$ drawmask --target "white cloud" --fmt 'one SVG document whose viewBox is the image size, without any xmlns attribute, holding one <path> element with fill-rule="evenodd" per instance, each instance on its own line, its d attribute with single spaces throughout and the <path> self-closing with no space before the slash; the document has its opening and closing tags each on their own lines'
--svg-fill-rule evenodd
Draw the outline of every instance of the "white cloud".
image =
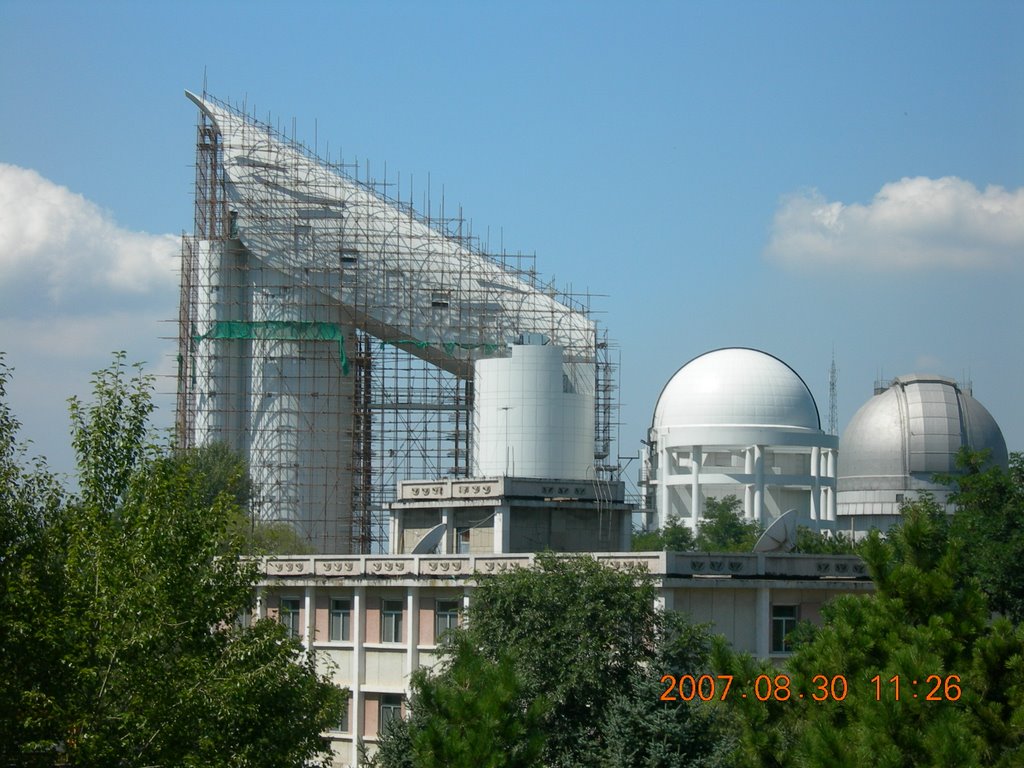
<svg viewBox="0 0 1024 768">
<path fill-rule="evenodd" d="M 871 270 L 890 269 L 908 270 L 934 268 L 957 269 L 1006 269 L 1024 266 L 1024 188 L 1010 191 L 996 185 L 980 190 L 971 183 L 953 176 L 934 179 L 916 176 L 884 185 L 869 204 L 830 202 L 815 189 L 784 198 L 774 216 L 770 241 L 765 251 L 766 258 L 787 267 L 845 268 Z"/>
<path fill-rule="evenodd" d="M 55 471 L 70 472 L 73 464 L 68 437 L 67 397 L 74 395 L 89 398 L 91 373 L 110 365 L 114 350 L 126 350 L 128 362 L 145 362 L 145 372 L 157 375 L 154 424 L 167 427 L 173 419 L 174 362 L 175 342 L 161 337 L 176 336 L 174 321 L 177 315 L 179 237 L 124 230 L 93 202 L 26 169 L 0 163 L 0 351 L 14 371 L 8 390 L 8 402 L 23 426 L 21 437 L 34 441 L 32 452 L 46 455 Z"/>
<path fill-rule="evenodd" d="M 0 277 L 0 296 L 8 307 L 37 308 L 41 301 L 52 307 L 86 303 L 97 305 L 107 303 L 112 297 L 137 298 L 174 288 L 177 282 L 177 258 L 180 250 L 179 239 L 176 235 L 133 232 L 120 228 L 109 215 L 84 197 L 46 179 L 34 171 L 7 164 L 0 164 Z"/>
</svg>

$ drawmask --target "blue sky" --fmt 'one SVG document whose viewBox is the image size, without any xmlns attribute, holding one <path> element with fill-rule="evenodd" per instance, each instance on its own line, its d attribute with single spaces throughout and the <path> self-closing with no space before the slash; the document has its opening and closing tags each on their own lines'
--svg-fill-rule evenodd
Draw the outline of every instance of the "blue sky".
<svg viewBox="0 0 1024 768">
<path fill-rule="evenodd" d="M 561 2 L 471 3 L 69 2 L 0 0 L 0 347 L 16 370 L 8 398 L 29 437 L 58 470 L 70 469 L 65 398 L 88 391 L 88 376 L 120 348 L 161 376 L 173 371 L 176 272 L 177 236 L 191 229 L 195 110 L 182 90 L 202 90 L 247 108 L 335 158 L 357 161 L 416 190 L 414 201 L 445 199 L 449 214 L 459 206 L 477 234 L 536 255 L 539 271 L 561 285 L 603 296 L 593 302 L 621 351 L 622 455 L 635 455 L 661 388 L 678 367 L 703 351 L 727 345 L 756 346 L 782 358 L 805 378 L 825 416 L 832 351 L 839 362 L 839 428 L 871 394 L 874 379 L 921 371 L 973 380 L 975 394 L 1001 424 L 1011 450 L 1024 450 L 1024 310 L 1024 45 L 1024 4 L 1016 2 Z M 170 425 L 172 398 L 164 394 L 157 422 Z M 165 375 L 157 389 L 170 394 L 174 381 Z"/>
</svg>

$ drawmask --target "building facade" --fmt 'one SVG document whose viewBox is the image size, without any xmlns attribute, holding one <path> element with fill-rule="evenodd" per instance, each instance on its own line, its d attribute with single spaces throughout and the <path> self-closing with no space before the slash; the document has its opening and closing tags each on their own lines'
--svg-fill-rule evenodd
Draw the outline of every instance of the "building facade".
<svg viewBox="0 0 1024 768">
<path fill-rule="evenodd" d="M 469 555 L 291 556 L 265 560 L 255 613 L 281 621 L 316 657 L 319 668 L 351 692 L 347 712 L 330 733 L 336 768 L 358 765 L 360 742 L 372 753 L 387 720 L 404 715 L 412 671 L 437 663 L 439 638 L 461 622 L 478 577 L 532 565 L 533 553 Z M 854 556 L 780 555 L 729 553 L 599 553 L 590 555 L 614 568 L 641 567 L 654 577 L 663 609 L 682 612 L 695 622 L 710 622 L 736 649 L 764 658 L 784 658 L 788 653 L 785 636 L 799 620 L 818 621 L 822 604 L 839 594 L 864 594 L 873 590 L 863 562 Z"/>
</svg>

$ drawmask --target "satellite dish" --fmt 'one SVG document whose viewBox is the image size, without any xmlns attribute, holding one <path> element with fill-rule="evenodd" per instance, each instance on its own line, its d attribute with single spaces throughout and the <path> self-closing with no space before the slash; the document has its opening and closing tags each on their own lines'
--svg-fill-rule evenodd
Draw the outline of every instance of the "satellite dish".
<svg viewBox="0 0 1024 768">
<path fill-rule="evenodd" d="M 766 553 L 790 552 L 796 546 L 797 534 L 797 522 L 798 512 L 794 509 L 790 509 L 772 522 L 759 538 L 755 544 L 752 551 Z"/>
<path fill-rule="evenodd" d="M 409 554 L 430 554 L 434 553 L 444 536 L 446 531 L 446 527 L 445 523 L 441 523 L 428 531 L 415 545 Z"/>
</svg>

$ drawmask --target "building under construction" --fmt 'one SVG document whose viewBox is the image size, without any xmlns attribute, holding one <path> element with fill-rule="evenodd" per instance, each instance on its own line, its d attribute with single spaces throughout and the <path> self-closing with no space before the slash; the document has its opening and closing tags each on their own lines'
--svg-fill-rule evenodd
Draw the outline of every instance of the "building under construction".
<svg viewBox="0 0 1024 768">
<path fill-rule="evenodd" d="M 460 478 L 494 470 L 478 463 L 473 418 L 475 368 L 482 359 L 509 357 L 515 343 L 549 344 L 561 348 L 564 391 L 582 395 L 593 404 L 584 438 L 594 444 L 590 463 L 573 478 L 601 483 L 609 478 L 616 375 L 606 336 L 590 315 L 588 303 L 540 284 L 530 256 L 488 253 L 457 218 L 434 214 L 429 200 L 418 212 L 386 178 L 376 183 L 356 166 L 328 162 L 277 129 L 208 96 L 187 95 L 198 107 L 194 232 L 183 240 L 177 417 L 177 437 L 183 448 L 222 440 L 247 458 L 255 488 L 254 513 L 262 519 L 288 521 L 322 553 L 381 552 L 387 533 L 386 512 L 399 480 Z M 498 417 L 508 443 L 529 414 L 504 405 Z"/>
</svg>

